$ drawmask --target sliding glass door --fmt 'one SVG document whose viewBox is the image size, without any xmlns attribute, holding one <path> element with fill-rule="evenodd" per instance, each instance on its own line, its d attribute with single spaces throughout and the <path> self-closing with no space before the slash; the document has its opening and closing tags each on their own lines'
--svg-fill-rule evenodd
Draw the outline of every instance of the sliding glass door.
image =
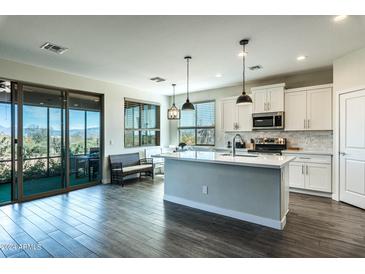
<svg viewBox="0 0 365 274">
<path fill-rule="evenodd" d="M 102 97 L 98 95 L 90 95 L 86 93 L 71 92 L 66 90 L 22 84 L 4 80 L 0 80 L 0 205 L 14 201 L 22 201 L 64 192 L 100 182 L 101 178 L 102 140 L 101 136 L 102 128 Z"/>
<path fill-rule="evenodd" d="M 72 93 L 69 93 L 69 132 L 69 152 L 70 172 L 69 174 L 70 186 L 88 184 L 96 180 L 100 180 L 101 170 L 100 158 L 101 132 L 100 128 L 101 126 L 101 114 L 100 97 L 96 96 Z"/>
<path fill-rule="evenodd" d="M 22 153 L 23 191 L 23 196 L 25 197 L 62 189 L 66 187 L 65 180 L 65 161 L 64 157 L 65 145 L 65 134 L 64 123 L 65 111 L 64 107 L 65 103 L 65 91 L 29 86 L 23 86 L 22 135 L 23 149 Z"/>
<path fill-rule="evenodd" d="M 0 80 L 0 204 L 10 202 L 12 199 L 12 171 L 13 167 L 12 158 L 12 113 L 11 86 L 10 81 Z"/>
</svg>

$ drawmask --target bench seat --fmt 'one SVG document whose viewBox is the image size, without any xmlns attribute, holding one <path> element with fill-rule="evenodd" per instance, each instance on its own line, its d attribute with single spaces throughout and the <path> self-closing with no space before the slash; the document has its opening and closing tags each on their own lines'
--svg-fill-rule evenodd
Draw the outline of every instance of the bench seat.
<svg viewBox="0 0 365 274">
<path fill-rule="evenodd" d="M 153 178 L 154 174 L 154 167 L 153 160 L 149 158 L 139 159 L 139 153 L 131 153 L 127 154 L 109 155 L 110 168 L 111 178 L 111 183 L 116 183 L 124 185 L 123 181 L 123 177 L 134 174 L 139 174 L 143 173 L 149 175 Z"/>
</svg>

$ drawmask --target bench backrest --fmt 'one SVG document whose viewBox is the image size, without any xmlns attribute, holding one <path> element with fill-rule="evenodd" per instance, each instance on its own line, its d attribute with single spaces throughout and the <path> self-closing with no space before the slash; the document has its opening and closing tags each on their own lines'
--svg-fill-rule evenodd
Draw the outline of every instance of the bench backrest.
<svg viewBox="0 0 365 274">
<path fill-rule="evenodd" d="M 140 160 L 138 151 L 137 153 L 122 154 L 114 155 L 110 155 L 110 163 L 111 165 L 123 163 L 121 164 L 125 167 L 130 166 L 139 165 L 139 160 Z"/>
</svg>

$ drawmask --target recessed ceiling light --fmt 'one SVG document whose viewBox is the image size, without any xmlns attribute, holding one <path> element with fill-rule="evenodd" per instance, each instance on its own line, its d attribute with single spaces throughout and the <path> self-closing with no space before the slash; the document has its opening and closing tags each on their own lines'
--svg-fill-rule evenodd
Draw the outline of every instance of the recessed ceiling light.
<svg viewBox="0 0 365 274">
<path fill-rule="evenodd" d="M 297 59 L 298 61 L 302 61 L 306 59 L 307 57 L 308 56 L 300 55 L 302 56 L 298 56 Z"/>
<path fill-rule="evenodd" d="M 247 56 L 247 51 L 245 52 L 241 51 L 238 55 L 240 57 Z"/>
<path fill-rule="evenodd" d="M 215 77 L 220 78 L 222 77 L 222 74 L 221 73 L 217 73 L 215 76 Z"/>
<path fill-rule="evenodd" d="M 336 22 L 339 22 L 345 20 L 347 17 L 347 15 L 337 15 L 339 16 L 335 16 L 333 20 Z"/>
</svg>

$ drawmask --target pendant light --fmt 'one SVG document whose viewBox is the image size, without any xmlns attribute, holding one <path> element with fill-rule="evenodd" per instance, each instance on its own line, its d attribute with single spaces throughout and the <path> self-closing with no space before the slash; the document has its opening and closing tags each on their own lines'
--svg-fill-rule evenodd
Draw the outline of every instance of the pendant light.
<svg viewBox="0 0 365 274">
<path fill-rule="evenodd" d="M 244 39 L 240 41 L 240 45 L 244 46 L 243 47 L 243 57 L 242 55 L 243 61 L 243 81 L 242 94 L 237 98 L 236 103 L 238 105 L 252 104 L 252 100 L 250 96 L 246 94 L 245 85 L 245 47 L 248 43 L 249 41 L 248 39 Z"/>
<path fill-rule="evenodd" d="M 194 106 L 189 100 L 189 66 L 191 58 L 191 56 L 187 56 L 183 59 L 186 59 L 187 63 L 187 98 L 185 103 L 183 104 L 182 109 L 183 110 L 195 110 Z"/>
<path fill-rule="evenodd" d="M 168 109 L 167 115 L 169 120 L 179 120 L 180 118 L 180 110 L 176 107 L 175 102 L 175 88 L 176 84 L 172 84 L 173 90 L 173 102 L 172 107 Z"/>
</svg>

